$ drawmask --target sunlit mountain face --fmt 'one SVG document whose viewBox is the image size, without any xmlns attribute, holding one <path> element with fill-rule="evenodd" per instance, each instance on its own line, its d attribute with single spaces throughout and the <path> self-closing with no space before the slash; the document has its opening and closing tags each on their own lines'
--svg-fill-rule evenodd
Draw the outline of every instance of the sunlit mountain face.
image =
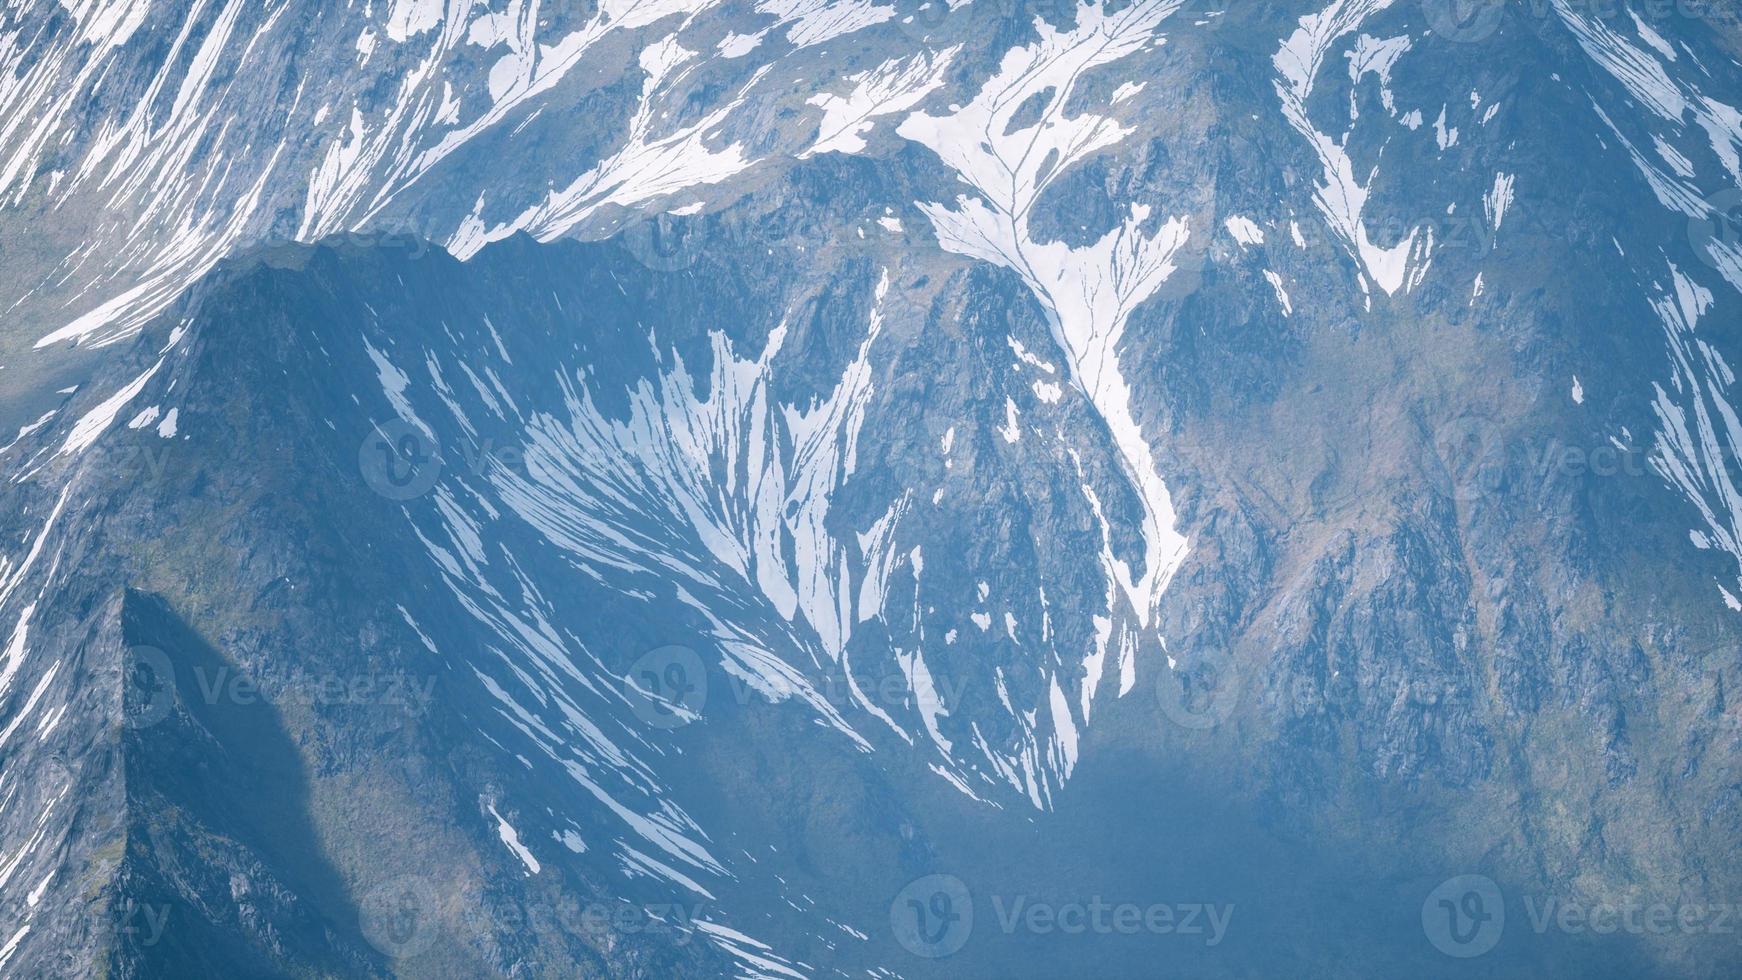
<svg viewBox="0 0 1742 980">
<path fill-rule="evenodd" d="M 1704 0 L 1104 0 L 609 0 L 15 0 L 0 19 L 0 975 L 23 977 L 1733 977 L 1742 967 L 1742 420 L 1742 13 Z"/>
</svg>

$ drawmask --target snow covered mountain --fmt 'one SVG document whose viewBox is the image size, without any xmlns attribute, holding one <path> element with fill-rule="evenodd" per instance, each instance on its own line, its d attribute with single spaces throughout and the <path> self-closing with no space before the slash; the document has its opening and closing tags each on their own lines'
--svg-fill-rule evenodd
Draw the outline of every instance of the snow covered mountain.
<svg viewBox="0 0 1742 980">
<path fill-rule="evenodd" d="M 1742 603 L 1742 439 L 1731 362 L 1742 348 L 1742 28 L 1723 6 L 1382 0 L 1293 3 L 638 3 L 55 0 L 0 9 L 0 427 L 18 434 L 0 449 L 0 969 L 9 975 L 618 976 L 1729 975 L 1737 956 L 1715 920 L 1741 881 L 1735 708 Z M 1541 908 L 1667 907 L 1677 929 L 1572 927 Z"/>
</svg>

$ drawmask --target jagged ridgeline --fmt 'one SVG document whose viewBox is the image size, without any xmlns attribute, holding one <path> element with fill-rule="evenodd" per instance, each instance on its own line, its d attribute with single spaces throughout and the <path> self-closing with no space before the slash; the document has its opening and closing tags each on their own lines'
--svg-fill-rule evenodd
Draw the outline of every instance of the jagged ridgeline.
<svg viewBox="0 0 1742 980">
<path fill-rule="evenodd" d="M 1733 677 L 1742 611 L 1742 427 L 1733 408 L 1742 269 L 1732 221 L 1742 187 L 1738 27 L 1721 9 L 1381 0 L 1236 5 L 623 2 L 596 7 L 395 0 L 371 5 L 53 1 L 0 11 L 0 737 L 0 970 L 11 976 L 1728 976 L 1738 960 L 1724 923 L 1738 888 Z"/>
</svg>

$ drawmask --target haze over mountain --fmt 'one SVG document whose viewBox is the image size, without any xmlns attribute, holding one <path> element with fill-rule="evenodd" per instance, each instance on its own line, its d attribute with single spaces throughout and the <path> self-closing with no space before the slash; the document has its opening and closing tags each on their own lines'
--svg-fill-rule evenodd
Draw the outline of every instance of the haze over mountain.
<svg viewBox="0 0 1742 980">
<path fill-rule="evenodd" d="M 1732 976 L 1742 735 L 1733 701 L 1742 626 L 1742 441 L 1733 364 L 1742 348 L 1742 29 L 1718 4 L 1341 0 L 1261 4 L 643 0 L 623 3 L 54 0 L 0 11 L 0 927 L 6 976 Z"/>
</svg>

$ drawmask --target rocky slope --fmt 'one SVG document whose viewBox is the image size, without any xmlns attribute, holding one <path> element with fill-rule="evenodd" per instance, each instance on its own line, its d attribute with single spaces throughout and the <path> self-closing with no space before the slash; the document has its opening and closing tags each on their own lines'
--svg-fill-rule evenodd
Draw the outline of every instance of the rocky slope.
<svg viewBox="0 0 1742 980">
<path fill-rule="evenodd" d="M 289 8 L 78 4 L 11 33 L 6 99 L 86 105 L 97 139 L 60 139 L 52 121 L 7 137 L 20 189 L 0 218 L 29 230 L 0 373 L 24 430 L 0 455 L 9 493 L 0 520 L 0 966 L 23 975 L 1037 975 L 1727 975 L 1735 956 L 1717 921 L 1738 881 L 1734 721 L 1742 432 L 1731 404 L 1742 269 L 1726 219 L 1739 146 L 1734 25 L 1713 14 L 1344 0 L 1319 10 L 1150 3 L 1120 8 L 901 10 L 828 8 L 478 12 L 410 2 L 303 17 Z M 1543 907 L 1693 909 L 1698 927 L 1599 929 Z M 414 215 L 440 244 L 384 234 Z M 316 87 L 290 95 L 255 58 Z M 1059 925 L 1104 903 L 1107 929 Z M 1479 950 L 1440 911 L 1470 912 Z"/>
</svg>

